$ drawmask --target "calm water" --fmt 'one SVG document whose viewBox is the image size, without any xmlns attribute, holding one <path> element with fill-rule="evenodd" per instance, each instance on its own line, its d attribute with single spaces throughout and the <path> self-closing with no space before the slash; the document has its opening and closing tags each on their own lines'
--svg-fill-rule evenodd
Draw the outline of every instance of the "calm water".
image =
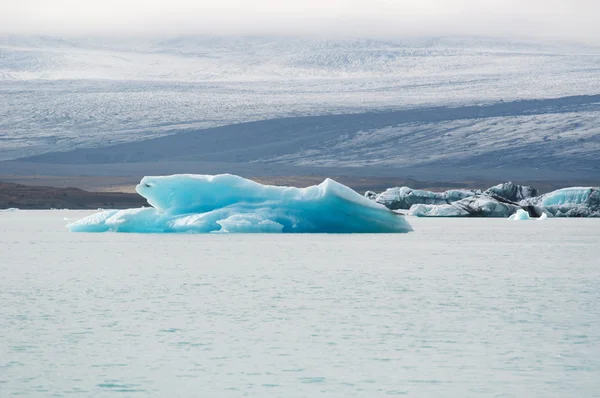
<svg viewBox="0 0 600 398">
<path fill-rule="evenodd" d="M 76 219 L 87 212 L 0 212 L 0 398 L 15 395 L 33 396 L 284 397 L 328 397 L 405 395 L 415 397 L 600 397 L 600 220 L 556 220 L 540 221 L 410 219 L 416 232 L 403 235 L 233 235 L 229 236 L 185 235 L 74 234 L 64 230 L 65 218 Z"/>
</svg>

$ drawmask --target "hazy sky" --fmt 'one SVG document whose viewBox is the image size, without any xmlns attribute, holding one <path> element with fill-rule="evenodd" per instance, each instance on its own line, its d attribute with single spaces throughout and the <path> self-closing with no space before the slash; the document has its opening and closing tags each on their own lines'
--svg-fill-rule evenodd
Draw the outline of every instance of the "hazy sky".
<svg viewBox="0 0 600 398">
<path fill-rule="evenodd" d="M 36 0 L 0 0 L 0 33 L 55 34 L 60 35 L 99 34 L 122 35 L 170 35 L 199 33 L 222 34 L 255 34 L 312 35 L 362 37 L 381 37 L 427 35 L 481 35 L 577 39 L 600 42 L 600 0 L 278 0 Z"/>
</svg>

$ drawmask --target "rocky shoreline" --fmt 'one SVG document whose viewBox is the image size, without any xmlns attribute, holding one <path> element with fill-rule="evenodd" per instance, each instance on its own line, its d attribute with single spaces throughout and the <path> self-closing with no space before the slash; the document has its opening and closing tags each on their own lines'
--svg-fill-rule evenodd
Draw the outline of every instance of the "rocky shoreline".
<svg viewBox="0 0 600 398">
<path fill-rule="evenodd" d="M 90 192 L 77 188 L 59 188 L 43 186 L 31 186 L 13 183 L 4 182 L 0 182 L 0 209 L 4 209 L 15 208 L 27 210 L 40 209 L 53 209 L 51 208 L 79 210 L 84 209 L 94 210 L 99 208 L 118 209 L 147 206 L 146 200 L 142 197 L 133 193 L 107 192 Z"/>
</svg>

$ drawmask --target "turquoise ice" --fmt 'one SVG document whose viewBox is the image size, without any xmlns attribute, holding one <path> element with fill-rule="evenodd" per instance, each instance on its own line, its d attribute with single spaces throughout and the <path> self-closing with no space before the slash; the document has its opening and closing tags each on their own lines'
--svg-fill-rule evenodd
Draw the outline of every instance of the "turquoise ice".
<svg viewBox="0 0 600 398">
<path fill-rule="evenodd" d="M 107 231 L 149 233 L 175 232 L 216 233 L 396 233 L 412 231 L 411 227 L 404 217 L 360 195 L 351 189 L 330 179 L 318 185 L 305 188 L 283 187 L 265 185 L 234 175 L 187 175 L 144 177 L 135 190 L 153 207 L 134 209 L 104 211 L 74 222 L 68 226 L 73 232 L 103 232 Z"/>
</svg>

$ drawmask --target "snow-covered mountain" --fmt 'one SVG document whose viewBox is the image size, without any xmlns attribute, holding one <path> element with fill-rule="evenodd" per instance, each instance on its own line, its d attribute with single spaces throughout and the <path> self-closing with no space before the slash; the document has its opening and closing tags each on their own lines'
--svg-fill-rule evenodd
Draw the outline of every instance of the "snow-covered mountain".
<svg viewBox="0 0 600 398">
<path fill-rule="evenodd" d="M 82 148 L 105 146 L 237 123 L 298 116 L 345 114 L 447 106 L 481 105 L 530 99 L 543 99 L 600 93 L 600 48 L 583 45 L 479 38 L 430 38 L 390 41 L 358 40 L 315 40 L 292 38 L 234 37 L 182 37 L 167 39 L 133 39 L 63 38 L 10 36 L 0 38 L 0 160 Z M 388 165 L 416 164 L 413 159 L 430 159 L 453 157 L 453 162 L 468 162 L 483 151 L 518 148 L 544 150 L 538 156 L 555 154 L 591 157 L 598 155 L 599 107 L 592 102 L 580 107 L 533 113 L 440 121 L 395 122 L 368 130 L 353 127 L 346 132 L 289 153 L 256 154 L 254 161 L 320 165 L 361 165 L 365 163 Z"/>
</svg>

